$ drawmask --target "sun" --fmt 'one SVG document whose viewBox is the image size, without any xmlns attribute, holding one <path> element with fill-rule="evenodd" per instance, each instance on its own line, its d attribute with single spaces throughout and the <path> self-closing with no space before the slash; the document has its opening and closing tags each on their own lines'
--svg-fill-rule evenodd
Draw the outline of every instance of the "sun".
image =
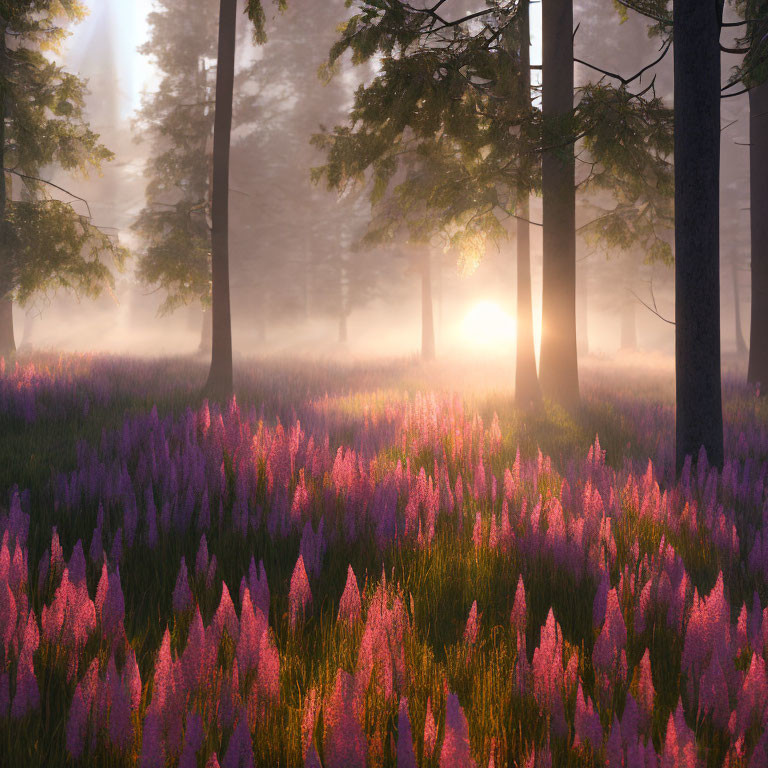
<svg viewBox="0 0 768 768">
<path fill-rule="evenodd" d="M 510 345 L 514 344 L 516 327 L 514 318 L 497 303 L 491 300 L 483 300 L 474 305 L 462 320 L 461 333 L 464 343 L 471 347 L 506 354 L 509 350 Z"/>
</svg>

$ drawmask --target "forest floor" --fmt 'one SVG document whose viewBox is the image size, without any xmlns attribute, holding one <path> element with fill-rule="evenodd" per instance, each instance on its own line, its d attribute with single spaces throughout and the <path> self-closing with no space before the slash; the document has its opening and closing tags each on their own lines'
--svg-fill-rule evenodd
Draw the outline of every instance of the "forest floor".
<svg viewBox="0 0 768 768">
<path fill-rule="evenodd" d="M 674 471 L 674 384 L 671 371 L 595 361 L 582 371 L 582 407 L 573 415 L 549 404 L 528 413 L 514 407 L 511 368 L 498 364 L 422 366 L 410 360 L 342 364 L 283 360 L 241 361 L 236 371 L 237 399 L 220 407 L 201 399 L 206 366 L 187 358 L 143 360 L 113 357 L 35 355 L 0 365 L 0 645 L 0 764 L 19 765 L 380 766 L 589 766 L 768 765 L 768 504 L 768 406 L 731 370 L 724 380 L 726 467 L 720 473 L 696 456 L 677 481 Z"/>
</svg>

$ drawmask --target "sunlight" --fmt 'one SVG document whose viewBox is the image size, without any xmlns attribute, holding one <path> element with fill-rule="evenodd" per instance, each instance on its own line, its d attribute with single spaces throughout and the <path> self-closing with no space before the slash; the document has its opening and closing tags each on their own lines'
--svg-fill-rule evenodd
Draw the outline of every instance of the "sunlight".
<svg viewBox="0 0 768 768">
<path fill-rule="evenodd" d="M 463 340 L 468 346 L 507 353 L 510 346 L 514 344 L 516 325 L 514 318 L 497 303 L 491 300 L 483 300 L 474 305 L 462 320 L 461 333 Z"/>
</svg>

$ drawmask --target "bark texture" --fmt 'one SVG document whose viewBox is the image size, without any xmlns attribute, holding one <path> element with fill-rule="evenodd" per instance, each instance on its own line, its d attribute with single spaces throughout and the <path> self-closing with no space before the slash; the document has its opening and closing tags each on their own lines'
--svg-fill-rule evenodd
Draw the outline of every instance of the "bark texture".
<svg viewBox="0 0 768 768">
<path fill-rule="evenodd" d="M 16 351 L 13 318 L 13 304 L 10 295 L 7 295 L 0 300 L 0 357 L 6 357 Z"/>
<path fill-rule="evenodd" d="M 528 198 L 517 206 L 517 311 L 516 328 L 517 332 L 515 394 L 517 403 L 526 406 L 540 401 L 541 393 L 536 364 L 533 324 L 530 247 L 530 208 Z M 528 0 L 524 0 L 519 9 L 519 25 L 520 65 L 523 91 L 530 98 L 531 85 L 530 66 L 530 24 Z"/>
<path fill-rule="evenodd" d="M 719 40 L 722 6 L 720 0 L 674 0 L 675 181 L 676 373 L 676 462 L 679 473 L 688 455 L 696 458 L 702 446 L 712 466 L 723 466 L 723 429 L 721 387 L 719 235 L 720 100 L 721 72 Z"/>
<path fill-rule="evenodd" d="M 236 41 L 237 0 L 222 0 L 220 5 L 216 105 L 214 131 L 212 209 L 212 345 L 211 367 L 206 388 L 209 395 L 217 399 L 227 399 L 233 394 L 233 369 L 229 269 L 229 177 Z"/>
<path fill-rule="evenodd" d="M 761 393 L 768 393 L 768 82 L 749 90 L 750 114 L 750 172 L 751 246 L 751 318 L 748 377 L 749 382 L 761 385 Z"/>
<path fill-rule="evenodd" d="M 543 394 L 569 408 L 575 407 L 579 400 L 576 319 L 575 150 L 572 145 L 545 150 L 542 160 L 543 240 L 542 332 L 540 366 L 540 381 Z M 573 108 L 574 79 L 573 62 L 573 0 L 544 0 L 542 7 L 543 41 L 543 88 L 542 107 L 544 119 L 556 120 L 570 114 Z"/>
</svg>

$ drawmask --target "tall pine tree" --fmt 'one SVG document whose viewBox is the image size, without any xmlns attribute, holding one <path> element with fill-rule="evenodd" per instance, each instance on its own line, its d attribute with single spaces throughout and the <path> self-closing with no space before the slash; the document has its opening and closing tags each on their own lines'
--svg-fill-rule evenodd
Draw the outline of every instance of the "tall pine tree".
<svg viewBox="0 0 768 768">
<path fill-rule="evenodd" d="M 87 203 L 42 177 L 56 168 L 72 172 L 87 172 L 113 157 L 83 119 L 85 83 L 56 63 L 47 53 L 56 50 L 66 35 L 65 24 L 79 21 L 86 13 L 78 0 L 17 0 L 0 4 L 0 159 L 5 174 L 0 193 L 0 355 L 15 351 L 12 302 L 25 303 L 38 292 L 50 293 L 62 288 L 83 295 L 94 296 L 113 285 L 113 274 L 103 258 L 108 255 L 119 266 L 126 252 L 91 223 Z M 75 203 L 55 199 L 54 192 Z"/>
</svg>

